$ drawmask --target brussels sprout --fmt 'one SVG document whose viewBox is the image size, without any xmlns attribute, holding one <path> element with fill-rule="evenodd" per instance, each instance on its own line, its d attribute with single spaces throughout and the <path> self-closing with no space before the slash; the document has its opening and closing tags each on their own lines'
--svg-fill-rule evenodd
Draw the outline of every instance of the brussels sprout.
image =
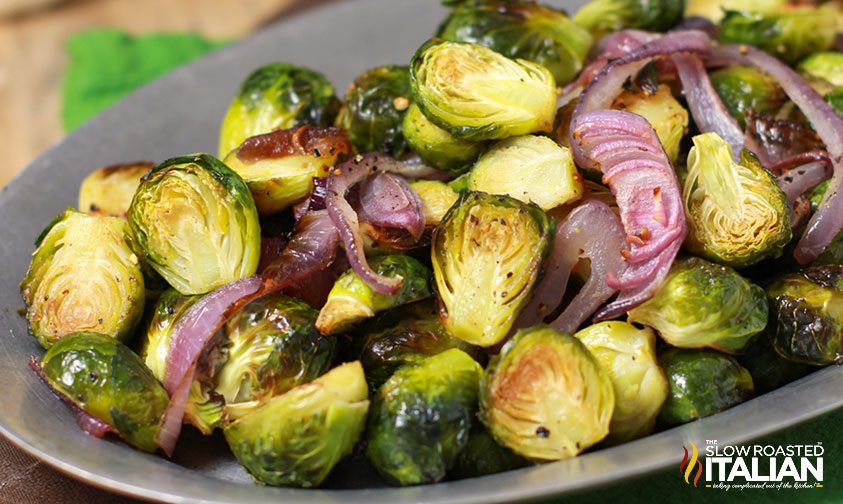
<svg viewBox="0 0 843 504">
<path fill-rule="evenodd" d="M 821 79 L 836 87 L 843 87 L 843 52 L 837 52 L 829 51 L 816 53 L 811 55 L 798 64 L 798 68 L 803 74 L 809 77 Z"/>
<path fill-rule="evenodd" d="M 794 64 L 806 56 L 816 52 L 829 50 L 833 45 L 838 23 L 837 19 L 840 14 L 836 7 L 831 5 L 824 7 L 794 6 L 764 14 L 751 12 L 727 11 L 720 25 L 720 38 L 722 42 L 753 45 L 769 53 L 790 64 Z"/>
<path fill-rule="evenodd" d="M 257 299 L 238 311 L 225 325 L 227 359 L 215 377 L 215 392 L 224 397 L 228 414 L 242 416 L 268 398 L 282 394 L 295 387 L 315 379 L 330 369 L 337 351 L 337 339 L 322 336 L 315 328 L 315 322 L 318 312 L 305 302 L 282 294 L 276 294 Z"/>
<path fill-rule="evenodd" d="M 754 264 L 767 257 L 778 257 L 791 238 L 790 208 L 786 196 L 778 186 L 775 179 L 748 150 L 742 151 L 740 163 L 733 161 L 732 147 L 715 132 L 695 136 L 688 158 L 687 173 L 682 187 L 689 232 L 685 245 L 694 254 L 733 267 L 744 267 Z"/>
<path fill-rule="evenodd" d="M 256 272 L 260 254 L 260 230 L 255 203 L 246 185 L 240 177 L 219 160 L 206 153 L 170 159 L 158 166 L 144 179 L 133 200 L 128 214 L 135 247 L 158 273 L 182 294 L 202 294 Z"/>
<path fill-rule="evenodd" d="M 278 129 L 284 129 L 306 124 L 322 127 L 331 126 L 340 107 L 340 103 L 331 84 L 321 73 L 306 68 L 278 62 L 265 65 L 252 72 L 242 84 L 238 93 L 231 102 L 221 125 L 218 155 L 223 158 L 242 143 L 246 138 Z"/>
<path fill-rule="evenodd" d="M 458 194 L 461 194 L 468 191 L 468 184 L 470 176 L 470 173 L 466 173 L 448 182 L 447 185 L 454 191 Z"/>
<path fill-rule="evenodd" d="M 825 101 L 833 108 L 838 115 L 843 116 L 843 87 L 839 87 L 834 89 L 828 93 L 824 97 Z"/>
<path fill-rule="evenodd" d="M 483 143 L 457 138 L 446 130 L 441 128 L 425 117 L 418 105 L 412 103 L 407 111 L 403 121 L 403 134 L 410 147 L 430 165 L 453 174 L 459 174 L 465 172 L 475 160 L 483 148 Z"/>
<path fill-rule="evenodd" d="M 22 295 L 27 307 L 26 316 L 31 332 L 46 349 L 68 334 L 88 331 L 101 333 L 126 342 L 142 318 L 145 300 L 144 282 L 139 261 L 124 239 L 128 229 L 125 219 L 113 217 L 88 215 L 69 208 L 57 217 L 39 236 L 29 268 L 20 286 Z"/>
<path fill-rule="evenodd" d="M 582 196 L 582 177 L 577 171 L 570 149 L 560 146 L 545 136 L 526 135 L 502 140 L 482 155 L 470 172 L 468 183 L 468 188 L 473 191 L 480 191 L 492 194 L 504 194 L 527 203 L 531 202 L 546 210 L 577 200 Z"/>
<path fill-rule="evenodd" d="M 740 364 L 746 368 L 752 377 L 756 393 L 761 394 L 773 390 L 804 376 L 813 370 L 812 366 L 792 361 L 784 358 L 777 353 L 767 337 L 759 337 L 743 351 L 741 355 L 736 356 Z"/>
<path fill-rule="evenodd" d="M 674 97 L 668 85 L 660 84 L 654 94 L 649 94 L 643 91 L 634 92 L 630 91 L 625 91 L 615 99 L 612 108 L 637 114 L 647 119 L 654 129 L 669 159 L 675 163 L 679 156 L 680 144 L 687 130 L 689 117 L 688 112 Z"/>
<path fill-rule="evenodd" d="M 411 59 L 410 80 L 414 99 L 429 120 L 458 137 L 476 141 L 504 138 L 536 132 L 549 132 L 552 128 L 556 110 L 556 85 L 553 77 L 546 68 L 522 59 L 513 60 L 481 45 L 450 42 L 432 39 L 420 47 Z"/>
<path fill-rule="evenodd" d="M 85 213 L 118 217 L 125 217 L 132 199 L 143 177 L 155 164 L 147 162 L 138 162 L 100 168 L 94 171 L 84 179 L 80 187 L 78 202 L 78 208 Z"/>
<path fill-rule="evenodd" d="M 441 481 L 467 443 L 477 404 L 478 385 L 482 369 L 469 355 L 459 349 L 453 348 L 422 360 L 418 364 L 401 368 L 379 388 L 372 401 L 372 413 L 369 418 L 367 456 L 374 467 L 388 482 L 401 485 L 411 485 Z"/>
<path fill-rule="evenodd" d="M 568 19 L 564 12 L 529 1 L 494 0 L 474 3 L 469 2 L 456 6 L 440 27 L 437 36 L 449 41 L 480 44 L 511 58 L 519 58 L 543 65 L 552 73 L 558 85 L 567 84 L 578 74 L 593 41 L 588 31 Z"/>
<path fill-rule="evenodd" d="M 684 13 L 685 17 L 703 17 L 717 24 L 723 17 L 726 11 L 749 11 L 759 13 L 767 13 L 774 12 L 781 7 L 788 4 L 788 0 L 686 0 Z"/>
<path fill-rule="evenodd" d="M 440 302 L 440 320 L 449 334 L 474 345 L 491 346 L 501 341 L 509 332 L 512 325 L 527 302 L 540 273 L 542 263 L 548 252 L 555 225 L 536 205 L 528 205 L 508 196 L 497 196 L 471 191 L 463 194 L 434 231 L 431 253 L 435 279 Z"/>
<path fill-rule="evenodd" d="M 664 340 L 674 346 L 682 348 L 700 348 L 709 347 L 729 353 L 738 352 L 758 334 L 763 331 L 767 323 L 768 311 L 763 289 L 745 279 L 730 268 L 693 257 L 675 261 L 666 280 L 651 299 L 628 312 L 628 321 L 654 327 Z"/>
<path fill-rule="evenodd" d="M 113 427 L 126 442 L 143 451 L 154 452 L 158 447 L 156 439 L 160 421 L 169 401 L 166 391 L 136 354 L 123 344 L 111 337 L 103 334 L 82 332 L 68 335 L 50 348 L 43 357 L 41 364 L 44 375 L 51 386 L 91 416 Z"/>
<path fill-rule="evenodd" d="M 760 114 L 773 114 L 784 104 L 786 97 L 776 80 L 754 67 L 742 66 L 730 66 L 711 73 L 710 78 L 712 85 L 728 109 L 732 116 L 736 118 L 742 127 L 746 126 L 746 112 L 751 109 Z"/>
<path fill-rule="evenodd" d="M 793 273 L 782 276 L 768 286 L 766 290 L 771 309 L 770 332 L 772 343 L 778 353 L 789 360 L 815 365 L 824 365 L 843 362 L 843 269 L 843 265 L 835 264 L 812 265 L 798 273 Z"/>
<path fill-rule="evenodd" d="M 427 267 L 412 257 L 404 255 L 392 255 L 373 258 L 369 264 L 376 273 L 390 278 L 397 277 L 403 278 L 400 290 L 392 296 L 377 293 L 351 269 L 346 272 L 335 282 L 326 302 L 319 313 L 316 326 L 322 334 L 335 334 L 346 330 L 363 319 L 371 317 L 377 312 L 422 299 L 431 296 L 429 281 L 431 274 Z"/>
<path fill-rule="evenodd" d="M 411 97 L 408 68 L 404 66 L 388 65 L 368 70 L 355 79 L 343 101 L 343 106 L 337 119 L 337 125 L 347 130 L 351 143 L 360 153 L 373 152 L 384 152 L 395 157 L 399 156 L 407 150 L 407 143 L 402 132 L 402 125 Z"/>
<path fill-rule="evenodd" d="M 318 486 L 327 476 L 338 461 L 350 453 L 363 431 L 369 406 L 368 393 L 362 367 L 357 361 L 341 365 L 315 380 L 295 388 L 282 395 L 273 397 L 244 416 L 236 418 L 224 428 L 223 432 L 230 448 L 237 459 L 256 481 L 272 485 L 306 487 Z"/>
<path fill-rule="evenodd" d="M 710 350 L 669 349 L 659 356 L 659 363 L 667 376 L 670 390 L 668 397 L 659 415 L 659 422 L 667 426 L 672 426 L 709 416 L 729 408 L 746 400 L 755 392 L 751 374 L 731 356 Z"/>
<path fill-rule="evenodd" d="M 543 325 L 518 332 L 490 362 L 484 374 L 480 388 L 480 418 L 496 441 L 520 455 L 536 461 L 565 459 L 576 455 L 607 436 L 615 405 L 615 399 L 612 382 L 598 362 L 578 339 Z"/>
<path fill-rule="evenodd" d="M 627 322 L 602 322 L 585 328 L 574 334 L 591 353 L 611 380 L 616 401 L 613 415 L 610 423 L 608 441 L 615 443 L 624 442 L 647 435 L 652 431 L 658 414 L 668 394 L 668 384 L 663 372 L 657 363 L 655 335 L 650 328 L 639 329 Z"/>
<path fill-rule="evenodd" d="M 437 319 L 436 308 L 432 302 L 422 301 L 386 313 L 373 324 L 375 328 L 364 335 L 363 347 L 360 353 L 360 360 L 366 372 L 366 377 L 371 389 L 376 390 L 399 368 L 408 364 L 415 364 L 427 357 L 452 348 L 457 348 L 467 353 L 479 362 L 483 362 L 484 353 L 480 349 L 448 335 Z"/>
<path fill-rule="evenodd" d="M 580 8 L 573 17 L 573 21 L 589 30 L 597 38 L 608 33 L 630 28 L 652 31 L 666 31 L 674 26 L 682 19 L 685 6 L 685 0 L 591 0 Z"/>
<path fill-rule="evenodd" d="M 435 226 L 442 220 L 447 212 L 457 200 L 459 196 L 457 192 L 449 185 L 441 181 L 423 180 L 419 180 L 410 183 L 410 187 L 415 191 L 422 203 L 422 210 L 425 220 L 425 226 Z"/>
<path fill-rule="evenodd" d="M 509 449 L 498 444 L 491 436 L 482 425 L 478 425 L 472 431 L 465 447 L 458 456 L 452 469 L 449 473 L 449 477 L 456 479 L 464 479 L 503 472 L 527 466 L 530 462 L 514 453 Z"/>
</svg>

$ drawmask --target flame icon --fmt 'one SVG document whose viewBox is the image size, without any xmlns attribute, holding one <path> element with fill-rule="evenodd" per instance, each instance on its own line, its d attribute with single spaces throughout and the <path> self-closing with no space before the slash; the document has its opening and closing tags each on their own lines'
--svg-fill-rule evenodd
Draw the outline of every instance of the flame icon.
<svg viewBox="0 0 843 504">
<path fill-rule="evenodd" d="M 698 449 L 694 442 L 689 441 L 692 450 L 689 461 L 689 456 L 688 449 L 683 446 L 684 453 L 682 461 L 680 463 L 680 475 L 684 474 L 684 479 L 686 483 L 691 484 L 690 477 L 695 467 L 697 468 L 696 474 L 693 479 L 693 486 L 697 488 L 697 484 L 702 474 L 703 468 L 702 463 L 698 457 Z"/>
</svg>

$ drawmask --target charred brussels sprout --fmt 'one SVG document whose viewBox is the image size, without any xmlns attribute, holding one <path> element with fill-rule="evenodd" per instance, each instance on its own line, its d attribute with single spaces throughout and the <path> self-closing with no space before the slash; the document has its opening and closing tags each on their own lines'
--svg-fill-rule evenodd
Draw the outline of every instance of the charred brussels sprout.
<svg viewBox="0 0 843 504">
<path fill-rule="evenodd" d="M 813 54 L 799 63 L 798 69 L 805 75 L 811 78 L 822 79 L 833 86 L 838 87 L 843 86 L 843 52 L 839 52 L 827 51 Z"/>
<path fill-rule="evenodd" d="M 592 43 L 592 39 L 588 31 L 573 22 L 561 11 L 529 1 L 494 0 L 485 2 L 468 2 L 457 6 L 439 28 L 438 36 L 448 41 L 480 44 L 511 58 L 519 58 L 543 65 L 552 73 L 558 85 L 564 85 L 571 81 L 580 70 Z"/>
<path fill-rule="evenodd" d="M 64 338 L 48 349 L 41 362 L 43 373 L 50 385 L 91 416 L 113 427 L 126 442 L 143 451 L 154 452 L 158 446 L 156 439 L 160 421 L 169 401 L 166 391 L 136 354 L 120 342 L 108 336 L 95 333 L 75 333 Z"/>
<path fill-rule="evenodd" d="M 671 161 L 675 163 L 679 155 L 680 144 L 687 129 L 689 117 L 688 112 L 676 99 L 667 85 L 661 84 L 655 93 L 625 91 L 614 101 L 613 108 L 637 114 L 647 119 L 654 129 L 666 153 Z"/>
<path fill-rule="evenodd" d="M 326 127 L 331 125 L 340 107 L 340 103 L 330 82 L 320 73 L 306 68 L 280 62 L 268 64 L 257 69 L 246 78 L 230 105 L 221 125 L 219 148 L 219 156 L 224 157 L 241 144 L 246 138 L 278 129 L 284 129 L 306 124 L 314 126 Z"/>
<path fill-rule="evenodd" d="M 550 209 L 579 199 L 583 193 L 582 176 L 578 173 L 570 149 L 557 145 L 553 140 L 542 136 L 527 135 L 505 139 L 497 143 L 479 158 L 469 175 L 468 188 L 473 191 L 480 191 L 492 194 L 504 194 L 527 203 L 534 203 L 546 211 Z"/>
<path fill-rule="evenodd" d="M 520 455 L 536 461 L 557 460 L 573 457 L 607 436 L 615 405 L 615 399 L 612 382 L 595 358 L 578 339 L 545 326 L 538 326 L 519 331 L 503 348 L 500 354 L 492 359 L 485 371 L 480 389 L 480 418 L 496 441 Z"/>
<path fill-rule="evenodd" d="M 425 226 L 436 226 L 443 218 L 459 197 L 458 193 L 447 184 L 441 181 L 419 180 L 410 183 L 410 187 L 415 191 L 422 203 L 422 210 L 425 220 Z"/>
<path fill-rule="evenodd" d="M 478 425 L 471 432 L 467 444 L 458 456 L 452 469 L 449 473 L 449 477 L 456 479 L 464 479 L 503 472 L 527 466 L 531 462 L 517 455 L 509 449 L 498 444 L 491 436 L 482 425 Z"/>
<path fill-rule="evenodd" d="M 366 282 L 350 269 L 337 280 L 332 288 L 316 322 L 316 326 L 322 334 L 333 334 L 342 332 L 361 320 L 371 317 L 377 312 L 422 299 L 428 297 L 432 294 L 429 283 L 431 274 L 430 270 L 416 259 L 405 255 L 390 255 L 372 259 L 369 264 L 376 273 L 390 278 L 399 277 L 403 278 L 400 290 L 392 295 L 386 295 L 375 292 Z"/>
<path fill-rule="evenodd" d="M 631 28 L 652 31 L 666 31 L 674 26 L 682 19 L 685 6 L 685 0 L 592 0 L 576 12 L 572 19 L 576 23 L 592 32 L 595 37 L 599 37 L 608 33 Z"/>
<path fill-rule="evenodd" d="M 336 463 L 350 452 L 363 431 L 369 406 L 368 393 L 362 368 L 357 361 L 341 365 L 312 382 L 299 386 L 282 395 L 271 398 L 257 409 L 241 417 L 236 418 L 224 428 L 224 434 L 229 446 L 237 459 L 257 481 L 271 485 L 305 487 L 318 486 L 327 476 Z"/>
<path fill-rule="evenodd" d="M 458 138 L 427 119 L 416 104 L 411 104 L 403 120 L 403 134 L 410 147 L 430 165 L 453 174 L 460 174 L 468 169 L 483 148 L 483 143 Z"/>
<path fill-rule="evenodd" d="M 143 177 L 154 165 L 148 162 L 133 163 L 104 167 L 96 170 L 86 177 L 81 184 L 78 201 L 78 208 L 83 212 L 96 215 L 105 215 L 117 217 L 125 217 L 133 197 Z"/>
<path fill-rule="evenodd" d="M 418 49 L 411 62 L 410 77 L 414 99 L 429 120 L 458 137 L 477 141 L 504 138 L 536 132 L 547 132 L 552 129 L 556 110 L 556 85 L 553 77 L 546 68 L 522 59 L 513 60 L 481 45 L 450 42 L 433 39 Z"/>
<path fill-rule="evenodd" d="M 124 239 L 128 229 L 125 219 L 113 217 L 88 215 L 69 209 L 57 217 L 42 233 L 38 239 L 28 271 L 20 286 L 22 295 L 27 307 L 26 316 L 31 332 L 46 349 L 65 335 L 85 331 L 97 332 L 127 342 L 143 315 L 145 296 L 143 276 L 139 260 Z"/>
<path fill-rule="evenodd" d="M 692 257 L 675 262 L 667 278 L 653 297 L 643 304 L 629 311 L 628 316 L 629 321 L 650 326 L 656 329 L 664 340 L 674 346 L 682 348 L 698 348 L 709 347 L 730 353 L 739 351 L 758 334 L 763 331 L 767 323 L 768 309 L 763 289 L 743 278 L 731 268 Z"/>
<path fill-rule="evenodd" d="M 520 311 L 528 301 L 531 291 L 537 280 L 553 234 L 553 223 L 537 206 L 524 204 L 514 198 L 470 191 L 463 194 L 434 231 L 431 254 L 438 295 L 441 303 L 440 319 L 449 334 L 472 344 L 483 346 L 494 346 L 506 336 Z"/>
<path fill-rule="evenodd" d="M 683 186 L 683 196 L 689 230 L 686 246 L 694 254 L 733 267 L 744 267 L 754 264 L 767 257 L 778 257 L 791 238 L 790 209 L 786 196 L 779 188 L 773 175 L 763 167 L 749 151 L 744 150 L 739 163 L 733 161 L 731 146 L 714 132 L 695 136 L 693 140 L 694 144 L 689 154 L 687 172 Z"/>
<path fill-rule="evenodd" d="M 408 70 L 406 66 L 389 65 L 368 70 L 355 79 L 343 101 L 343 107 L 337 119 L 337 124 L 348 132 L 351 143 L 359 153 L 374 152 L 384 152 L 394 157 L 399 156 L 407 150 L 407 144 L 403 134 L 402 125 L 407 110 L 410 104 L 411 95 Z"/>
<path fill-rule="evenodd" d="M 732 66 L 710 73 L 711 83 L 733 117 L 738 120 L 742 127 L 746 127 L 746 112 L 752 110 L 761 114 L 773 114 L 783 105 L 786 97 L 776 80 L 754 67 L 742 66 Z"/>
<path fill-rule="evenodd" d="M 748 399 L 755 392 L 751 374 L 731 356 L 710 350 L 696 350 L 670 349 L 659 355 L 659 362 L 667 376 L 670 389 L 668 397 L 659 415 L 659 421 L 666 426 L 672 426 L 709 416 L 727 409 Z"/>
<path fill-rule="evenodd" d="M 608 440 L 614 443 L 624 442 L 647 435 L 652 431 L 658 414 L 668 394 L 668 384 L 663 372 L 657 363 L 655 334 L 650 328 L 639 329 L 627 322 L 603 322 L 585 328 L 574 334 L 591 353 L 611 380 L 615 395 L 615 407 L 610 424 Z"/>
<path fill-rule="evenodd" d="M 169 159 L 154 169 L 144 180 L 134 198 L 129 211 L 129 223 L 136 246 L 155 270 L 171 285 L 183 294 L 202 294 L 256 272 L 260 253 L 260 230 L 255 204 L 247 186 L 239 175 L 208 153 Z"/>
<path fill-rule="evenodd" d="M 769 285 L 767 291 L 771 309 L 770 336 L 776 351 L 787 359 L 814 365 L 826 365 L 843 361 L 843 291 L 843 266 L 836 264 L 824 264 L 811 266 L 798 273 L 784 275 Z"/>
<path fill-rule="evenodd" d="M 809 365 L 789 360 L 778 354 L 767 337 L 759 337 L 743 351 L 740 355 L 736 356 L 740 364 L 746 368 L 752 377 L 756 394 L 762 394 L 780 387 L 806 375 L 814 368 Z"/>
<path fill-rule="evenodd" d="M 379 388 L 372 401 L 372 413 L 369 418 L 367 456 L 379 473 L 391 483 L 403 486 L 441 481 L 467 443 L 477 404 L 478 384 L 482 369 L 470 356 L 458 349 L 451 349 L 437 355 L 429 357 L 414 365 L 401 368 Z"/>
</svg>

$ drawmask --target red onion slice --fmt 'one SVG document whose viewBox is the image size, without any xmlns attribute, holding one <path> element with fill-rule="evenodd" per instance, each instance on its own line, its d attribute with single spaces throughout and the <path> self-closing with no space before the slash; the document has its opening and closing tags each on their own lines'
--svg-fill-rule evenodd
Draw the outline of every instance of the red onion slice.
<svg viewBox="0 0 843 504">
<path fill-rule="evenodd" d="M 777 177 L 777 183 L 787 197 L 792 206 L 800 196 L 815 186 L 831 177 L 831 164 L 822 160 L 809 162 L 789 170 Z"/>
<path fill-rule="evenodd" d="M 357 211 L 358 218 L 375 226 L 396 229 L 404 229 L 416 242 L 420 239 L 425 227 L 421 201 L 416 193 L 401 176 L 390 173 L 380 173 L 360 183 L 360 205 Z"/>
</svg>

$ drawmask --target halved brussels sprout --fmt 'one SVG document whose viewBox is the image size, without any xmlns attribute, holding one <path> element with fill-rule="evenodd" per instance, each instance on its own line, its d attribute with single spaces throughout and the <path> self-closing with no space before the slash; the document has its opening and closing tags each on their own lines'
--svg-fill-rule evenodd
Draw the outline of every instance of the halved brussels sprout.
<svg viewBox="0 0 843 504">
<path fill-rule="evenodd" d="M 597 38 L 608 33 L 631 28 L 652 31 L 666 31 L 674 26 L 682 19 L 685 6 L 685 0 L 591 0 L 578 10 L 572 18 L 574 22 L 588 29 Z"/>
<path fill-rule="evenodd" d="M 746 127 L 746 114 L 750 109 L 760 114 L 774 114 L 785 102 L 786 96 L 776 80 L 765 73 L 754 67 L 744 66 L 730 66 L 710 73 L 710 78 L 712 85 L 734 118 L 740 123 L 741 127 Z"/>
<path fill-rule="evenodd" d="M 645 118 L 653 127 L 670 161 L 675 163 L 679 155 L 680 144 L 687 130 L 689 117 L 688 112 L 676 99 L 667 85 L 661 83 L 654 94 L 649 94 L 643 91 L 625 91 L 615 99 L 612 108 L 637 114 Z"/>
<path fill-rule="evenodd" d="M 458 456 L 452 469 L 449 473 L 449 477 L 455 479 L 464 479 L 503 472 L 527 466 L 531 463 L 524 458 L 517 455 L 509 449 L 497 443 L 482 425 L 476 425 L 470 434 L 467 444 Z"/>
<path fill-rule="evenodd" d="M 708 347 L 729 353 L 738 352 L 766 327 L 768 316 L 768 308 L 763 289 L 747 280 L 730 268 L 693 257 L 675 261 L 667 278 L 651 299 L 628 312 L 628 321 L 654 327 L 666 342 L 679 348 L 701 348 Z"/>
<path fill-rule="evenodd" d="M 672 426 L 709 416 L 729 408 L 746 400 L 754 394 L 754 387 L 751 374 L 731 356 L 710 350 L 669 349 L 659 356 L 659 362 L 667 377 L 670 389 L 669 395 L 659 415 L 659 421 L 666 426 Z"/>
<path fill-rule="evenodd" d="M 227 413 L 236 417 L 241 416 L 258 407 L 269 398 L 282 394 L 295 387 L 315 379 L 330 369 L 337 351 L 337 339 L 322 336 L 315 328 L 317 311 L 305 302 L 282 294 L 275 294 L 254 300 L 237 312 L 224 326 L 227 359 L 215 376 L 214 392 L 222 395 L 225 400 Z"/>
<path fill-rule="evenodd" d="M 655 334 L 650 328 L 639 329 L 629 323 L 612 321 L 599 323 L 585 328 L 576 333 L 575 337 L 581 341 L 595 358 L 610 379 L 614 388 L 615 400 L 615 407 L 610 424 L 608 440 L 613 443 L 620 443 L 645 436 L 653 430 L 657 416 L 668 394 L 668 385 L 664 373 L 657 363 Z"/>
<path fill-rule="evenodd" d="M 246 138 L 278 129 L 283 129 L 306 124 L 322 127 L 331 126 L 340 107 L 340 103 L 331 84 L 321 73 L 302 67 L 286 63 L 277 62 L 265 65 L 252 72 L 244 81 L 238 93 L 231 102 L 221 125 L 218 156 L 223 158 L 242 143 Z"/>
<path fill-rule="evenodd" d="M 126 342 L 142 318 L 145 300 L 144 282 L 140 262 L 124 239 L 129 230 L 124 219 L 115 217 L 88 215 L 69 208 L 57 217 L 39 236 L 29 268 L 20 286 L 23 299 L 27 307 L 26 316 L 30 330 L 44 348 L 48 348 L 66 335 L 77 332 L 98 332 Z"/>
<path fill-rule="evenodd" d="M 162 293 L 159 297 L 153 311 L 141 344 L 140 357 L 156 378 L 163 383 L 165 381 L 167 362 L 169 356 L 172 331 L 179 318 L 197 301 L 201 299 L 201 295 L 183 295 L 171 288 Z"/>
<path fill-rule="evenodd" d="M 388 65 L 368 70 L 354 80 L 343 100 L 343 106 L 337 119 L 336 124 L 348 132 L 351 143 L 359 153 L 376 152 L 384 152 L 394 157 L 402 155 L 407 149 L 407 144 L 402 131 L 404 116 L 410 104 L 411 96 L 408 68 L 404 66 Z"/>
<path fill-rule="evenodd" d="M 809 373 L 815 368 L 809 365 L 789 360 L 778 354 L 774 348 L 769 338 L 763 336 L 758 338 L 736 357 L 741 365 L 747 369 L 752 377 L 756 394 L 762 394 L 785 385 Z M 771 325 L 771 329 L 775 327 Z"/>
<path fill-rule="evenodd" d="M 135 247 L 158 273 L 182 294 L 202 294 L 256 272 L 260 254 L 260 231 L 256 207 L 248 188 L 239 175 L 211 155 L 197 154 L 167 160 L 156 168 L 144 179 L 133 200 L 128 214 Z"/>
<path fill-rule="evenodd" d="M 480 44 L 511 58 L 521 58 L 544 66 L 552 73 L 558 85 L 564 85 L 571 81 L 580 70 L 592 43 L 592 38 L 588 31 L 568 19 L 564 12 L 529 1 L 493 0 L 480 2 L 468 2 L 457 5 L 441 25 L 437 36 L 449 41 Z"/>
<path fill-rule="evenodd" d="M 449 334 L 472 344 L 486 347 L 497 344 L 506 336 L 521 310 L 527 303 L 549 249 L 555 225 L 538 206 L 523 203 L 511 197 L 469 191 L 463 194 L 434 231 L 431 254 L 438 295 L 441 304 L 440 319 Z"/>
<path fill-rule="evenodd" d="M 833 86 L 838 87 L 843 86 L 843 52 L 828 51 L 815 53 L 800 62 L 798 68 L 803 74 L 813 78 L 822 79 Z"/>
<path fill-rule="evenodd" d="M 317 487 L 327 476 L 338 461 L 350 453 L 363 431 L 369 406 L 368 393 L 362 367 L 357 361 L 341 365 L 313 381 L 295 388 L 282 395 L 272 398 L 244 416 L 235 418 L 223 430 L 228 445 L 237 459 L 256 481 L 272 485 L 303 487 Z"/>
<path fill-rule="evenodd" d="M 484 147 L 484 143 L 457 138 L 446 130 L 441 128 L 426 118 L 419 107 L 414 103 L 409 106 L 403 121 L 403 134 L 410 147 L 430 165 L 453 174 L 459 174 L 467 171 Z"/>
<path fill-rule="evenodd" d="M 453 348 L 400 369 L 382 385 L 373 398 L 372 413 L 369 418 L 367 456 L 374 467 L 388 482 L 400 485 L 410 485 L 436 482 L 442 480 L 467 442 L 477 406 L 478 385 L 482 369 L 471 357 L 461 350 Z"/>
<path fill-rule="evenodd" d="M 419 300 L 431 296 L 430 281 L 431 272 L 427 267 L 414 258 L 404 255 L 390 255 L 373 258 L 369 263 L 373 270 L 380 275 L 391 278 L 398 277 L 403 278 L 400 290 L 391 296 L 377 293 L 351 269 L 346 272 L 335 282 L 326 302 L 320 311 L 315 325 L 322 334 L 335 334 L 346 330 L 363 319 L 371 317 L 377 312 Z"/>
<path fill-rule="evenodd" d="M 684 13 L 685 17 L 703 17 L 717 24 L 723 17 L 726 11 L 747 11 L 759 13 L 765 13 L 774 12 L 779 8 L 789 3 L 788 0 L 686 0 Z"/>
<path fill-rule="evenodd" d="M 773 345 L 778 353 L 789 360 L 815 365 L 825 365 L 843 362 L 843 265 L 835 264 L 823 264 L 810 266 L 798 273 L 786 274 L 769 285 L 766 290 L 771 309 L 770 334 Z"/>
<path fill-rule="evenodd" d="M 271 215 L 306 198 L 313 189 L 313 177 L 325 177 L 341 155 L 351 153 L 351 146 L 343 130 L 335 128 L 315 128 L 308 125 L 292 129 L 280 130 L 249 138 L 225 158 L 225 163 L 242 177 L 248 186 L 260 215 Z"/>
<path fill-rule="evenodd" d="M 552 129 L 556 110 L 556 84 L 550 72 L 540 65 L 521 59 L 514 60 L 478 44 L 458 43 L 432 39 L 420 47 L 414 55 L 410 67 L 410 80 L 414 99 L 429 120 L 458 137 L 477 141 L 504 138 L 536 132 L 548 132 Z"/>
<path fill-rule="evenodd" d="M 527 203 L 534 203 L 546 211 L 552 208 L 580 199 L 582 192 L 582 177 L 577 171 L 570 149 L 560 146 L 545 136 L 526 135 L 506 139 L 498 142 L 480 157 L 470 172 L 468 183 L 468 188 L 473 191 L 480 191 L 492 194 L 504 194 Z"/>
<path fill-rule="evenodd" d="M 130 204 L 143 176 L 155 166 L 151 162 L 137 162 L 117 165 L 100 168 L 94 171 L 85 178 L 80 187 L 78 202 L 78 208 L 83 212 L 96 215 L 105 215 L 117 217 L 126 217 Z"/>
<path fill-rule="evenodd" d="M 143 451 L 154 452 L 158 446 L 156 439 L 160 421 L 169 402 L 167 392 L 144 365 L 140 358 L 127 347 L 110 336 L 96 333 L 81 332 L 68 335 L 50 348 L 43 357 L 41 365 L 44 375 L 51 386 L 91 416 L 113 427 L 126 442 Z"/>
<path fill-rule="evenodd" d="M 733 161 L 732 147 L 715 132 L 694 136 L 694 144 L 688 156 L 687 174 L 683 184 L 683 195 L 689 231 L 686 246 L 694 254 L 736 268 L 752 265 L 767 257 L 778 257 L 791 238 L 790 208 L 786 196 L 778 186 L 775 179 L 748 150 L 742 151 L 740 163 Z"/>
<path fill-rule="evenodd" d="M 447 212 L 459 198 L 458 193 L 447 184 L 441 181 L 423 180 L 419 180 L 410 183 L 410 187 L 415 191 L 422 203 L 422 210 L 425 220 L 425 226 L 436 226 L 443 219 Z"/>
<path fill-rule="evenodd" d="M 548 326 L 540 325 L 517 333 L 490 362 L 484 374 L 480 389 L 480 418 L 496 441 L 520 455 L 536 461 L 557 460 L 573 457 L 606 437 L 615 406 L 615 398 L 611 379 L 581 341 L 570 335 L 558 332 Z"/>
</svg>

